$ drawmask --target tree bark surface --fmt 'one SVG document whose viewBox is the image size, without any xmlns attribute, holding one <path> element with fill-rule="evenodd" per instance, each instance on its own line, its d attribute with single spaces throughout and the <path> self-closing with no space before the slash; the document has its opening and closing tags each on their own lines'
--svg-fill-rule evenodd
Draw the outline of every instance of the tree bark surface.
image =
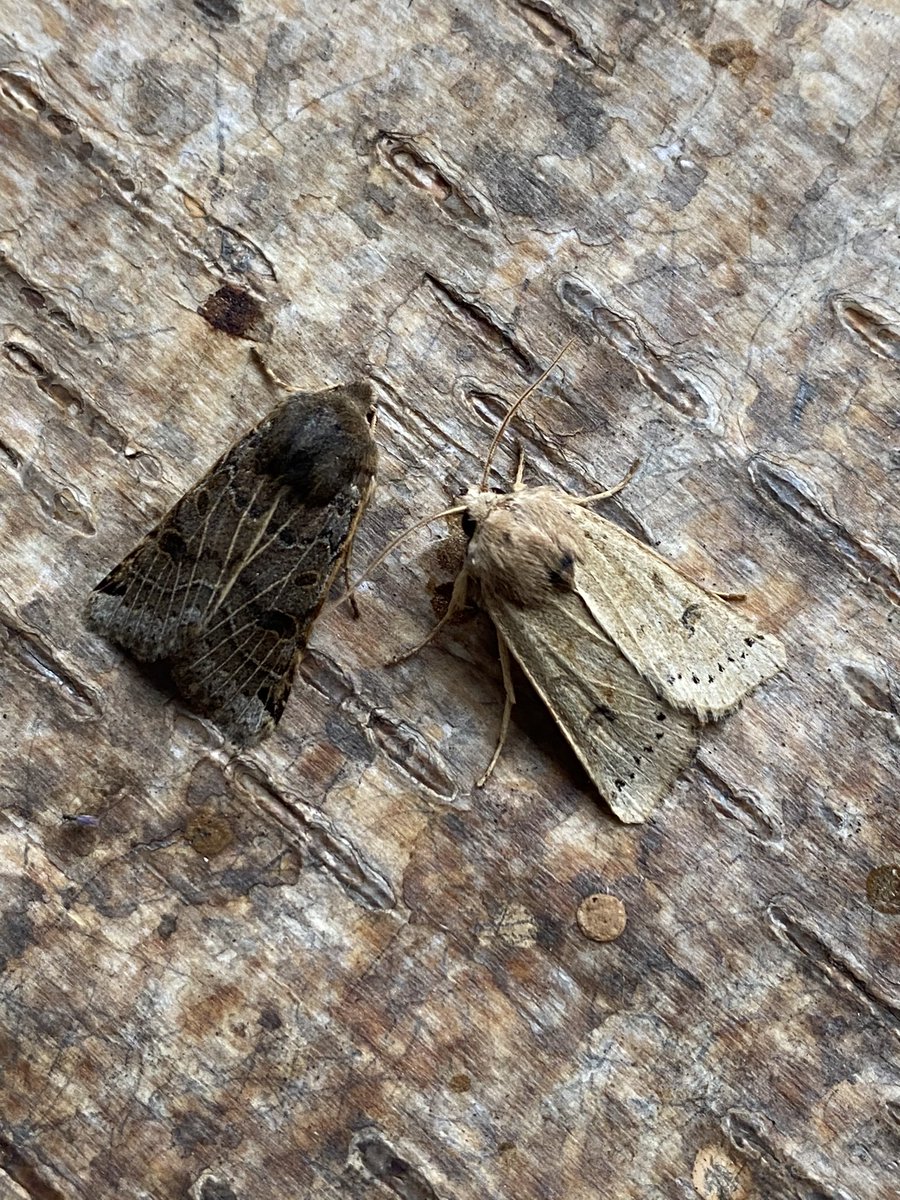
<svg viewBox="0 0 900 1200">
<path fill-rule="evenodd" d="M 119 5 L 0 0 L 0 854 L 0 1196 L 28 1200 L 268 1200 L 380 1196 L 414 1200 L 675 1200 L 886 1200 L 896 1194 L 900 1130 L 897 780 L 900 743 L 900 483 L 897 4 L 842 0 L 420 3 L 205 0 Z M 340 607 L 321 615 L 277 735 L 241 754 L 84 623 L 89 590 L 275 400 L 249 350 L 296 388 L 313 390 L 367 376 L 378 390 L 379 485 L 353 548 L 358 571 L 402 529 L 478 482 L 488 444 L 508 405 L 573 334 L 576 344 L 502 441 L 494 483 L 511 480 L 519 440 L 527 479 L 583 494 L 612 484 L 639 458 L 636 479 L 602 510 L 713 590 L 747 594 L 742 606 L 787 645 L 788 667 L 703 736 L 699 753 L 646 826 L 614 820 L 521 676 L 510 738 L 492 779 L 475 789 L 497 734 L 504 693 L 490 621 L 472 608 L 410 662 L 384 667 L 443 613 L 465 543 L 454 520 L 415 534 L 359 590 L 359 620 Z M 588 936 L 623 910 L 597 894 L 621 900 L 628 923 L 613 941 Z"/>
</svg>

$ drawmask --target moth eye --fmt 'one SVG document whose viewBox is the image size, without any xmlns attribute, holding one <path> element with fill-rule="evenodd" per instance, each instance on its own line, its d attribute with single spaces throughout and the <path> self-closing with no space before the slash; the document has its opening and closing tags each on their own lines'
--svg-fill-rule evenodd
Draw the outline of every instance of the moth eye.
<svg viewBox="0 0 900 1200">
<path fill-rule="evenodd" d="M 280 542 L 286 546 L 291 547 L 297 544 L 297 539 L 295 534 L 289 526 L 285 526 L 279 531 L 278 536 Z"/>
<path fill-rule="evenodd" d="M 184 558 L 187 551 L 187 544 L 183 536 L 174 530 L 170 529 L 163 532 L 159 539 L 159 546 L 162 552 L 177 562 Z"/>
<path fill-rule="evenodd" d="M 477 529 L 477 523 L 467 508 L 462 515 L 462 522 L 461 520 L 462 529 L 467 539 L 471 540 Z"/>
<path fill-rule="evenodd" d="M 258 616 L 256 624 L 261 628 L 275 633 L 281 638 L 291 638 L 296 636 L 296 623 L 293 617 L 274 609 L 269 609 Z"/>
<path fill-rule="evenodd" d="M 656 720 L 662 722 L 666 721 L 666 714 L 663 712 L 658 712 L 656 715 Z"/>
</svg>

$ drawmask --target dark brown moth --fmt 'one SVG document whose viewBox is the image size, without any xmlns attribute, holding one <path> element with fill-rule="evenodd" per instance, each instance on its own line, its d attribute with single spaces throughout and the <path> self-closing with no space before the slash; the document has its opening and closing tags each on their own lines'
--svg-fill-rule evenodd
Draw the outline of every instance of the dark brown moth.
<svg viewBox="0 0 900 1200">
<path fill-rule="evenodd" d="M 374 413 L 370 384 L 355 383 L 316 393 L 293 393 L 244 436 L 175 505 L 133 551 L 99 583 L 89 599 L 88 614 L 92 627 L 142 661 L 166 665 L 177 690 L 192 708 L 215 721 L 234 743 L 250 746 L 274 730 L 289 695 L 295 668 L 331 583 L 345 561 L 360 514 L 372 493 L 377 454 L 371 429 Z"/>
</svg>

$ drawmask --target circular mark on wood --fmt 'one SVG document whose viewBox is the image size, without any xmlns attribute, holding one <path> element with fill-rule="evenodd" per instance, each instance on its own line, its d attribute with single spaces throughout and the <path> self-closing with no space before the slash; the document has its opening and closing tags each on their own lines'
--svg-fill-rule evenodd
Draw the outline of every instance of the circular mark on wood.
<svg viewBox="0 0 900 1200">
<path fill-rule="evenodd" d="M 872 869 L 867 876 L 866 885 L 866 894 L 869 904 L 878 912 L 888 915 L 900 915 L 900 864 L 885 864 Z"/>
<path fill-rule="evenodd" d="M 602 942 L 612 941 L 619 937 L 625 928 L 627 918 L 625 906 L 619 898 L 605 893 L 594 893 L 581 901 L 577 911 L 577 922 L 583 933 L 592 940 Z"/>
<path fill-rule="evenodd" d="M 234 842 L 234 835 L 228 820 L 209 810 L 201 810 L 188 821 L 185 827 L 184 834 L 187 841 L 198 854 L 208 859 L 220 854 Z"/>
</svg>

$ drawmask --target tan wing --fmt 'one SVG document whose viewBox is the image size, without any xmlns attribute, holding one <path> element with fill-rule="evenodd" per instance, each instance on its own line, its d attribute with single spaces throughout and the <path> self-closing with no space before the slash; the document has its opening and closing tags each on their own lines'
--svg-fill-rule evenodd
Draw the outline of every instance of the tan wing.
<svg viewBox="0 0 900 1200">
<path fill-rule="evenodd" d="M 554 501 L 565 507 L 564 522 L 575 554 L 574 587 L 599 625 L 638 671 L 673 707 L 694 713 L 703 721 L 716 720 L 736 707 L 752 689 L 784 667 L 784 649 L 774 637 L 763 633 L 735 608 L 689 580 L 649 548 L 614 525 L 554 491 Z"/>
<path fill-rule="evenodd" d="M 646 821 L 695 751 L 697 738 L 693 721 L 660 699 L 597 625 L 578 594 L 561 590 L 548 592 L 546 602 L 536 606 L 519 606 L 483 585 L 483 601 L 502 638 L 547 705 L 609 807 L 626 823 Z"/>
</svg>

